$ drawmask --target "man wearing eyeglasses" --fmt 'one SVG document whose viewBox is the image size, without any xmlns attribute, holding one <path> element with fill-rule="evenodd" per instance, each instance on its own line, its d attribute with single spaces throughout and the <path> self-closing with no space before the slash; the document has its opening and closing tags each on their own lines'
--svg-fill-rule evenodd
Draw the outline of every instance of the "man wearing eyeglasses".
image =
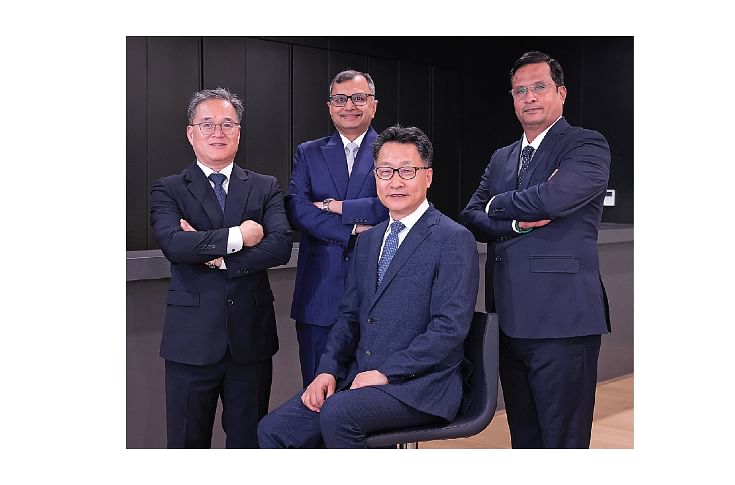
<svg viewBox="0 0 735 485">
<path fill-rule="evenodd" d="M 234 163 L 240 138 L 243 104 L 237 96 L 222 88 L 195 92 L 190 101 L 186 134 L 197 160 L 180 173 L 155 181 L 151 194 L 151 222 L 160 247 L 171 264 L 171 276 L 160 354 L 165 360 L 167 442 L 168 448 L 209 448 L 218 399 L 222 401 L 222 425 L 225 432 L 227 448 L 257 448 L 257 422 L 268 410 L 272 372 L 272 357 L 278 346 L 273 299 L 266 269 L 289 262 L 292 244 L 281 190 L 275 178 L 247 170 Z"/>
<path fill-rule="evenodd" d="M 296 150 L 286 203 L 287 213 L 292 226 L 301 232 L 297 270 L 290 317 L 295 319 L 302 377 L 304 387 L 312 381 L 340 300 L 343 294 L 347 270 L 357 234 L 386 219 L 387 211 L 377 198 L 372 169 L 371 149 L 378 134 L 369 126 L 376 112 L 378 102 L 375 98 L 375 85 L 369 74 L 351 70 L 338 73 L 330 83 L 327 107 L 336 131 L 333 135 L 300 144 Z"/>
<path fill-rule="evenodd" d="M 380 200 L 389 211 L 389 218 L 358 237 L 348 272 L 346 290 L 341 302 L 314 380 L 305 389 L 262 419 L 257 430 L 261 448 L 366 448 L 366 436 L 382 430 L 450 421 L 457 414 L 462 396 L 461 366 L 464 343 L 473 316 L 479 283 L 479 260 L 476 244 L 470 232 L 434 208 L 425 198 L 432 181 L 432 143 L 419 128 L 394 126 L 380 134 L 373 148 L 375 182 Z"/>
<path fill-rule="evenodd" d="M 597 237 L 609 175 L 610 152 L 607 140 L 597 132 L 569 125 L 562 115 L 567 90 L 561 65 L 544 53 L 535 51 L 523 54 L 510 71 L 511 93 L 516 115 L 524 131 L 520 140 L 494 152 L 479 185 L 460 217 L 461 222 L 472 231 L 478 241 L 488 243 L 486 270 L 486 310 L 498 312 L 500 323 L 500 374 L 513 448 L 588 448 L 590 441 L 601 336 L 610 330 L 606 296 L 599 272 Z"/>
</svg>

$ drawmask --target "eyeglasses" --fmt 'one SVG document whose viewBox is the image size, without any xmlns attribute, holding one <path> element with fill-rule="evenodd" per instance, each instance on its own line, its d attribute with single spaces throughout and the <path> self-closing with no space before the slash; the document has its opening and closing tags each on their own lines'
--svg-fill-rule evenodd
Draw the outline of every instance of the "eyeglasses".
<svg viewBox="0 0 735 485">
<path fill-rule="evenodd" d="M 366 93 L 355 93 L 351 95 L 338 94 L 332 95 L 329 98 L 334 106 L 340 107 L 345 106 L 348 100 L 352 100 L 353 105 L 357 106 L 361 106 L 366 105 L 369 97 L 375 95 Z"/>
<path fill-rule="evenodd" d="M 218 125 L 221 129 L 222 133 L 226 135 L 231 135 L 235 133 L 240 124 L 232 122 L 224 122 L 220 124 L 216 124 L 211 122 L 201 122 L 203 123 L 191 124 L 188 126 L 199 126 L 202 135 L 208 136 L 213 134 Z"/>
<path fill-rule="evenodd" d="M 530 87 L 522 86 L 518 86 L 514 88 L 509 91 L 513 97 L 519 99 L 525 97 L 529 91 L 533 92 L 535 95 L 539 95 L 545 92 L 548 86 L 556 83 L 552 82 L 541 83 L 541 82 L 534 84 Z"/>
<path fill-rule="evenodd" d="M 399 168 L 383 167 L 378 167 L 374 169 L 374 171 L 377 177 L 382 180 L 389 180 L 393 178 L 394 173 L 398 173 L 400 178 L 404 180 L 414 179 L 418 170 L 427 170 L 432 167 L 420 167 L 404 166 Z"/>
</svg>

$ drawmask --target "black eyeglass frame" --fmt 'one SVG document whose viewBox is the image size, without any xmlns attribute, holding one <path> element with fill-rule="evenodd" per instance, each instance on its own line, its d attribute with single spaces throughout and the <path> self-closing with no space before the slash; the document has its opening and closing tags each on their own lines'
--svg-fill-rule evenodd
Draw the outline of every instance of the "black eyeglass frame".
<svg viewBox="0 0 735 485">
<path fill-rule="evenodd" d="M 348 101 L 352 101 L 353 105 L 358 106 L 363 106 L 367 105 L 368 101 L 368 97 L 374 97 L 374 94 L 366 93 L 353 93 L 352 95 L 348 95 L 337 93 L 339 94 L 330 95 L 327 100 L 337 107 L 342 107 L 346 105 Z M 361 95 L 366 96 L 365 103 L 356 104 L 354 98 L 352 97 L 356 95 Z M 346 98 L 343 104 L 338 104 L 333 98 L 336 96 L 343 96 Z"/>
<path fill-rule="evenodd" d="M 410 180 L 415 178 L 418 170 L 427 170 L 433 168 L 424 166 L 422 167 L 407 166 L 403 166 L 398 168 L 386 167 L 375 167 L 373 171 L 378 179 L 383 180 L 391 180 L 396 173 L 398 173 L 399 177 L 404 180 Z M 378 174 L 378 170 L 387 170 L 389 169 L 392 171 L 389 177 L 386 178 L 382 177 Z M 406 177 L 401 174 L 401 170 L 405 169 L 412 169 L 412 174 L 410 177 Z"/>
</svg>

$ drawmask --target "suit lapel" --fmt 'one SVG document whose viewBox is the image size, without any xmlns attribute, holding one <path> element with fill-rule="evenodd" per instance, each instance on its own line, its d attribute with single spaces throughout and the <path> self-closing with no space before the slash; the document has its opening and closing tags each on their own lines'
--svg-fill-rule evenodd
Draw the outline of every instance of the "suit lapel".
<svg viewBox="0 0 735 485">
<path fill-rule="evenodd" d="M 198 200 L 211 222 L 213 228 L 218 228 L 223 227 L 223 215 L 211 185 L 209 181 L 196 163 L 193 163 L 186 171 L 185 177 L 188 189 L 193 196 Z M 204 228 L 195 228 L 199 230 L 204 230 Z"/>
<path fill-rule="evenodd" d="M 532 180 L 534 171 L 539 167 L 545 159 L 552 152 L 553 148 L 556 144 L 556 138 L 562 135 L 569 126 L 568 122 L 562 117 L 554 125 L 545 136 L 538 149 L 534 155 L 527 169 L 521 182 L 520 190 L 528 188 L 530 180 Z M 546 163 L 542 164 L 546 167 Z"/>
<path fill-rule="evenodd" d="M 239 225 L 242 221 L 242 216 L 245 210 L 251 189 L 251 184 L 248 176 L 247 171 L 235 164 L 233 168 L 229 182 L 227 200 L 225 206 L 224 227 L 234 227 Z"/>
<path fill-rule="evenodd" d="M 396 275 L 411 257 L 420 245 L 432 232 L 432 226 L 436 225 L 439 220 L 439 215 L 431 205 L 430 207 L 415 224 L 399 247 L 390 264 L 382 281 L 375 294 L 371 307 L 374 305 L 392 281 Z M 372 281 L 377 281 L 377 257 L 375 263 L 375 279 Z M 380 244 L 378 244 L 378 252 L 380 252 Z"/>
<path fill-rule="evenodd" d="M 509 163 L 507 163 L 504 171 L 503 178 L 504 187 L 507 190 L 516 190 L 516 185 L 520 160 L 520 147 L 523 141 L 519 141 L 511 151 Z"/>
<path fill-rule="evenodd" d="M 352 170 L 347 187 L 346 199 L 353 199 L 358 197 L 363 186 L 368 177 L 372 177 L 373 160 L 372 155 L 372 147 L 378 134 L 370 127 L 363 139 L 354 162 Z"/>
<path fill-rule="evenodd" d="M 321 147 L 322 153 L 328 170 L 337 190 L 338 196 L 341 200 L 345 199 L 348 183 L 348 176 L 345 152 L 339 133 L 335 132 L 326 145 Z"/>
</svg>

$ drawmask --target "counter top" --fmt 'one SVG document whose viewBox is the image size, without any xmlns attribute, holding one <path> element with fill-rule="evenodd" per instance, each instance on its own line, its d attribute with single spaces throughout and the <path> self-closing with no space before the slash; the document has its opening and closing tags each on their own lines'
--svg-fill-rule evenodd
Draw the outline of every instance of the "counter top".
<svg viewBox="0 0 735 485">
<path fill-rule="evenodd" d="M 135 281 L 166 278 L 170 278 L 170 264 L 163 255 L 160 249 L 150 250 L 126 251 L 126 282 Z M 607 244 L 629 242 L 633 242 L 633 224 L 601 223 L 598 239 L 598 244 Z M 285 264 L 272 268 L 271 271 L 292 268 L 296 268 L 299 243 L 294 243 L 290 260 Z M 486 254 L 486 243 L 477 243 L 478 253 Z"/>
</svg>

